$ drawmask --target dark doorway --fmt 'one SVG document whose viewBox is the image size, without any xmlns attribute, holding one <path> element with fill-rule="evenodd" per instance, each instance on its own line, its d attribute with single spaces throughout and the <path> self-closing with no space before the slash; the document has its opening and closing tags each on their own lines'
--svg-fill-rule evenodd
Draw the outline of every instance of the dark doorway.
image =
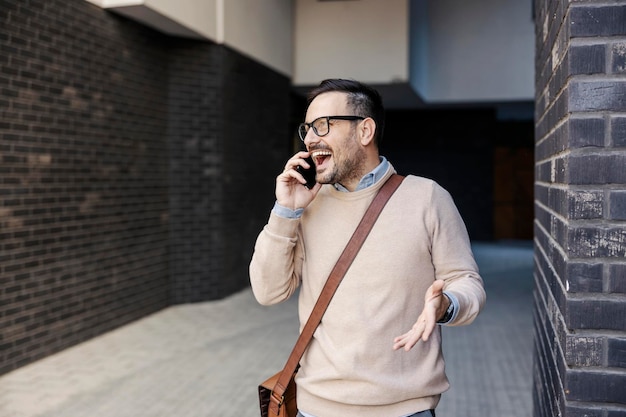
<svg viewBox="0 0 626 417">
<path fill-rule="evenodd" d="M 532 239 L 533 207 L 533 120 L 521 121 L 499 120 L 496 108 L 442 109 L 388 111 L 385 138 L 381 146 L 381 153 L 389 158 L 399 173 L 420 175 L 435 180 L 451 193 L 467 225 L 470 236 L 473 240 L 516 239 Z"/>
</svg>

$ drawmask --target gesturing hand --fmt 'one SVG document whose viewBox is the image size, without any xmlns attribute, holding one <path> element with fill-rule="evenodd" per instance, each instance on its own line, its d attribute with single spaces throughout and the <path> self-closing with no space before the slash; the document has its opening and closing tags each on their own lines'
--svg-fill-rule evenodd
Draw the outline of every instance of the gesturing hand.
<svg viewBox="0 0 626 417">
<path fill-rule="evenodd" d="M 447 309 L 450 302 L 448 298 L 443 295 L 444 282 L 441 280 L 435 280 L 433 284 L 427 289 L 425 296 L 425 304 L 423 309 L 417 320 L 410 330 L 404 334 L 394 338 L 393 350 L 397 350 L 404 347 L 404 351 L 408 351 L 421 339 L 427 341 L 435 328 L 437 321 L 444 313 Z"/>
</svg>

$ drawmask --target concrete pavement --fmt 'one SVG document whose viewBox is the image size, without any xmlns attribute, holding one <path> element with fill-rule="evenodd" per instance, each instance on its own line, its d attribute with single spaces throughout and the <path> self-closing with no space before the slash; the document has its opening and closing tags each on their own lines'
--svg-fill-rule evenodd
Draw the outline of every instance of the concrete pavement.
<svg viewBox="0 0 626 417">
<path fill-rule="evenodd" d="M 283 366 L 297 336 L 296 299 L 271 307 L 259 306 L 248 289 L 223 300 L 172 307 L 0 377 L 0 417 L 255 417 L 259 415 L 256 390 L 258 383 Z M 488 299 L 486 309 L 471 326 L 444 329 L 444 350 L 447 370 L 452 387 L 443 397 L 437 411 L 437 417 L 529 417 L 532 409 L 532 247 L 528 243 L 476 244 L 474 249 L 486 286 Z"/>
</svg>

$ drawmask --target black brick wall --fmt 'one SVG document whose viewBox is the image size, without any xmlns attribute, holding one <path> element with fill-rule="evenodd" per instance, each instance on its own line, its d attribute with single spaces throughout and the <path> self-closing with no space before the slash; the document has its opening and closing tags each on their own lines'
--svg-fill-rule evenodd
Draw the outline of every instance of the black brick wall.
<svg viewBox="0 0 626 417">
<path fill-rule="evenodd" d="M 275 199 L 275 178 L 283 169 L 285 163 L 292 152 L 292 140 L 295 130 L 289 128 L 291 98 L 291 85 L 290 80 L 224 47 L 223 52 L 223 94 L 224 124 L 222 144 L 223 148 L 223 169 L 221 173 L 224 193 L 222 227 L 224 252 L 222 260 L 223 276 L 231 281 L 222 283 L 223 295 L 249 284 L 248 268 L 257 236 L 266 223 Z"/>
<path fill-rule="evenodd" d="M 288 79 L 223 46 L 187 42 L 185 46 L 172 49 L 172 60 L 170 129 L 172 162 L 171 169 L 171 255 L 172 301 L 176 303 L 220 298 L 248 285 L 248 267 L 256 237 L 266 221 L 274 200 L 274 180 L 290 151 L 288 126 L 290 83 Z"/>
<path fill-rule="evenodd" d="M 194 300 L 217 297 L 224 292 L 217 287 L 220 281 L 214 282 L 208 278 L 222 273 L 219 263 L 222 253 L 220 243 L 223 237 L 219 232 L 221 223 L 223 195 L 220 178 L 222 167 L 222 150 L 219 139 L 223 123 L 220 89 L 221 60 L 219 47 L 200 42 L 187 44 L 181 40 L 177 48 L 172 48 L 172 57 L 170 63 L 170 103 L 169 126 L 171 163 L 170 168 L 170 265 L 172 301 L 176 303 L 184 302 L 189 296 Z"/>
<path fill-rule="evenodd" d="M 176 303 L 199 301 L 223 297 L 247 285 L 247 266 L 256 234 L 265 222 L 271 205 L 272 179 L 288 154 L 289 81 L 284 77 L 220 45 L 170 38 L 107 12 L 83 0 L 0 0 L 0 374 L 8 371 Z"/>
<path fill-rule="evenodd" d="M 588 416 L 607 417 L 626 416 L 626 370 L 624 353 L 626 341 L 626 205 L 623 191 L 626 185 L 626 130 L 623 114 L 626 109 L 626 82 L 623 77 L 626 72 L 626 1 L 602 2 L 594 1 L 536 0 L 536 69 L 535 168 L 535 369 L 534 415 L 538 417 L 569 416 Z"/>
<path fill-rule="evenodd" d="M 159 44 L 164 40 L 153 32 L 106 17 L 96 9 L 81 1 L 0 1 L 0 200 L 0 372 L 4 372 L 163 308 L 168 304 L 167 221 L 168 206 L 166 117 L 167 111 L 167 91 L 161 88 L 167 81 L 166 55 L 161 48 L 146 48 L 146 44 Z"/>
</svg>

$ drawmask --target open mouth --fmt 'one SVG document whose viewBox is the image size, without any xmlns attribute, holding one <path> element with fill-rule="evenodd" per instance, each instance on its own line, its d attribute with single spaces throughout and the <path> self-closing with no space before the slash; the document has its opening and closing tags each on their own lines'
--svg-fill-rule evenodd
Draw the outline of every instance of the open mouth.
<svg viewBox="0 0 626 417">
<path fill-rule="evenodd" d="M 331 157 L 331 152 L 326 150 L 319 150 L 311 152 L 311 156 L 313 159 L 318 169 L 322 167 L 327 160 Z"/>
</svg>

